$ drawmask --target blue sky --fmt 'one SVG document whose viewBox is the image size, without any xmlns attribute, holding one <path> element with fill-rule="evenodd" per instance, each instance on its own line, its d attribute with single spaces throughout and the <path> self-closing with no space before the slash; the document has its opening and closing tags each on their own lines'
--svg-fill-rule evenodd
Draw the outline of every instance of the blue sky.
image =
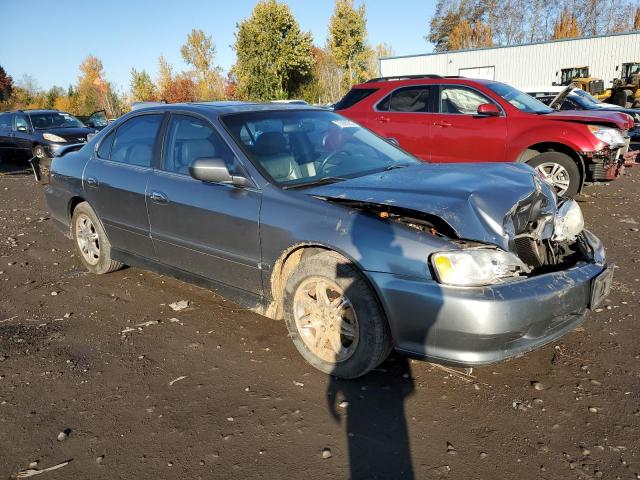
<svg viewBox="0 0 640 480">
<path fill-rule="evenodd" d="M 154 77 L 157 71 L 157 58 L 162 53 L 177 71 L 184 69 L 179 50 L 191 28 L 199 28 L 212 35 L 217 51 L 217 63 L 226 70 L 234 63 L 235 57 L 232 48 L 236 23 L 250 15 L 257 0 L 110 0 L 98 2 L 82 0 L 0 0 L 2 7 L 0 18 L 0 30 L 3 39 L 0 43 L 0 64 L 17 81 L 25 74 L 31 75 L 40 87 L 48 88 L 55 84 L 65 87 L 75 82 L 79 74 L 78 66 L 84 57 L 90 53 L 100 58 L 104 65 L 107 79 L 123 89 L 129 90 L 130 68 L 145 69 Z M 428 30 L 428 22 L 434 11 L 435 0 L 369 0 L 364 2 L 367 9 L 369 42 L 375 44 L 385 42 L 392 45 L 397 55 L 401 55 L 431 51 L 432 47 L 423 38 Z M 334 6 L 334 0 L 286 0 L 303 30 L 312 31 L 315 44 L 325 45 L 328 21 Z"/>
</svg>

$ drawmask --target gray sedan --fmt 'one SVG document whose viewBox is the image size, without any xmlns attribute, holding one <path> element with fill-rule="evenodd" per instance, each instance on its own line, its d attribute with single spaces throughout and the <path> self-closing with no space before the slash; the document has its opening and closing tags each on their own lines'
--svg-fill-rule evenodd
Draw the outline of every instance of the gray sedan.
<svg viewBox="0 0 640 480">
<path fill-rule="evenodd" d="M 112 123 L 84 146 L 70 146 L 53 161 L 46 199 L 54 219 L 73 241 L 87 270 L 102 275 L 127 265 L 143 267 L 202 284 L 238 303 L 271 318 L 284 319 L 295 346 L 307 361 L 322 371 L 345 378 L 359 377 L 379 365 L 393 349 L 415 357 L 456 365 L 486 364 L 519 355 L 556 339 L 576 327 L 607 294 L 612 280 L 612 268 L 606 265 L 603 246 L 584 226 L 580 208 L 572 199 L 561 202 L 529 166 L 514 164 L 425 164 L 380 137 L 335 113 L 306 106 L 224 102 L 157 106 L 136 110 Z"/>
</svg>

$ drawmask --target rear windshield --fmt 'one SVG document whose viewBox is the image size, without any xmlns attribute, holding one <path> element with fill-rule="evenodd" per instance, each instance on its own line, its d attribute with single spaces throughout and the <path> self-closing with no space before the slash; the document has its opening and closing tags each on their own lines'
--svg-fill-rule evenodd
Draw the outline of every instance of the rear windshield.
<svg viewBox="0 0 640 480">
<path fill-rule="evenodd" d="M 347 93 L 342 99 L 335 104 L 334 110 L 341 110 L 349 108 L 363 100 L 372 94 L 377 91 L 377 89 L 369 88 L 354 88 Z"/>
</svg>

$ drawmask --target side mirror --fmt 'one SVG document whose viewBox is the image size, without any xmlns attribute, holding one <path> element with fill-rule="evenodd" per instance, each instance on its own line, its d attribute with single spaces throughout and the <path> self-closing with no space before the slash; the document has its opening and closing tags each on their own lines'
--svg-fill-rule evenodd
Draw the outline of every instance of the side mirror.
<svg viewBox="0 0 640 480">
<path fill-rule="evenodd" d="M 487 104 L 482 104 L 478 106 L 477 110 L 477 114 L 483 116 L 500 116 L 501 112 L 499 108 L 494 104 L 490 103 L 485 103 Z"/>
<path fill-rule="evenodd" d="M 24 126 L 21 125 L 17 127 L 17 131 L 23 132 L 27 132 L 27 128 L 28 127 Z"/>
<path fill-rule="evenodd" d="M 189 168 L 190 175 L 195 179 L 206 182 L 217 183 L 229 183 L 235 186 L 244 187 L 250 184 L 245 177 L 232 175 L 229 171 L 223 158 L 200 158 L 195 160 Z"/>
</svg>

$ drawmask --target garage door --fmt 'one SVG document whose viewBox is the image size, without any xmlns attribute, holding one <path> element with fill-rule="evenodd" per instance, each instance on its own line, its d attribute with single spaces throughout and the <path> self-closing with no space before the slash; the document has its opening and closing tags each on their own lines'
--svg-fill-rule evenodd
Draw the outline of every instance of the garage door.
<svg viewBox="0 0 640 480">
<path fill-rule="evenodd" d="M 470 78 L 483 79 L 490 80 L 494 80 L 495 66 L 487 66 L 485 67 L 461 68 L 459 70 L 459 76 Z"/>
</svg>

